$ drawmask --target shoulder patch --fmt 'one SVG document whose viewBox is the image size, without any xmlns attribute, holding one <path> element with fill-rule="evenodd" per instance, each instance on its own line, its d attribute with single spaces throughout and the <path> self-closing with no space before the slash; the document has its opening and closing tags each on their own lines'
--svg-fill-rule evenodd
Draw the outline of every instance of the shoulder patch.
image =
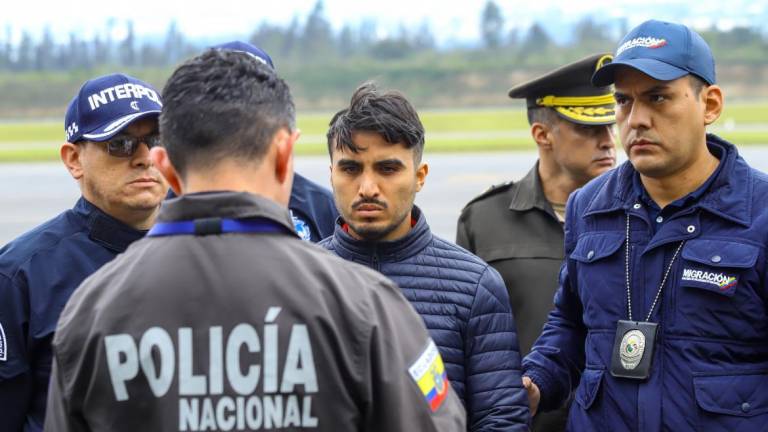
<svg viewBox="0 0 768 432">
<path fill-rule="evenodd" d="M 6 362 L 7 358 L 7 345 L 4 330 L 1 322 L 0 325 L 0 361 Z"/>
<path fill-rule="evenodd" d="M 493 195 L 500 192 L 506 191 L 510 187 L 514 185 L 514 181 L 509 181 L 495 185 L 490 186 L 486 191 L 475 197 L 467 203 L 466 207 L 477 201 L 481 200 L 485 198 Z"/>
<path fill-rule="evenodd" d="M 307 241 L 311 241 L 311 229 L 308 223 L 299 217 L 298 217 L 291 211 L 290 213 L 294 224 L 295 230 L 301 238 L 302 240 Z"/>
<path fill-rule="evenodd" d="M 436 412 L 439 408 L 447 395 L 449 384 L 446 371 L 441 357 L 437 348 L 433 340 L 429 338 L 429 342 L 426 348 L 420 355 L 418 359 L 410 366 L 408 371 L 410 375 L 419 388 L 432 412 Z"/>
</svg>

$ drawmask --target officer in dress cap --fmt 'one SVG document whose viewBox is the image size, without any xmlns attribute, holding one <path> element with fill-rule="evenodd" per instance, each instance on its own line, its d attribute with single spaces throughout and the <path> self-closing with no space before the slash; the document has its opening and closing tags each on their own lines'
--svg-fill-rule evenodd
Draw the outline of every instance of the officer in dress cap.
<svg viewBox="0 0 768 432">
<path fill-rule="evenodd" d="M 563 258 L 563 224 L 565 220 L 565 203 L 570 193 L 615 165 L 615 150 L 612 126 L 615 122 L 613 94 L 610 87 L 594 87 L 589 80 L 596 69 L 611 61 L 611 55 L 595 54 L 512 88 L 509 97 L 525 99 L 532 137 L 538 148 L 539 160 L 522 180 L 495 186 L 471 201 L 463 210 L 458 222 L 457 243 L 481 257 L 501 273 L 507 287 L 517 325 L 521 354 L 526 355 L 537 338 L 551 308 L 554 294 L 557 288 L 558 274 Z M 533 431 L 556 431 L 565 429 L 566 408 L 534 417 Z"/>
</svg>

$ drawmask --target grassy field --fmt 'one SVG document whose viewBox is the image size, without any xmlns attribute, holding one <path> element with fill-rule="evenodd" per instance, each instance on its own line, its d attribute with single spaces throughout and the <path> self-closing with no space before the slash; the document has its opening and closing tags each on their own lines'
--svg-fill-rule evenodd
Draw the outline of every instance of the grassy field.
<svg viewBox="0 0 768 432">
<path fill-rule="evenodd" d="M 422 111 L 420 115 L 427 132 L 426 152 L 464 152 L 525 150 L 535 148 L 528 134 L 528 126 L 523 109 L 476 109 L 472 110 L 438 111 Z M 64 138 L 63 127 L 60 121 L 42 121 L 38 122 L 0 122 L 0 162 L 58 160 L 58 147 Z M 768 102 L 762 103 L 735 103 L 728 106 L 719 121 L 713 126 L 712 131 L 739 145 L 768 144 Z M 297 122 L 303 134 L 297 145 L 296 153 L 301 155 L 326 153 L 325 134 L 331 113 L 300 115 Z"/>
</svg>

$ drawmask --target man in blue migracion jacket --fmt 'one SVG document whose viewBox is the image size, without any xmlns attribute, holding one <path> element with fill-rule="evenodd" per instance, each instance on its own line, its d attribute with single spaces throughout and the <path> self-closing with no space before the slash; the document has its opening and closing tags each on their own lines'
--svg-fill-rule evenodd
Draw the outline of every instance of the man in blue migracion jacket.
<svg viewBox="0 0 768 432">
<path fill-rule="evenodd" d="M 562 269 L 555 307 L 531 353 L 523 361 L 525 380 L 533 409 L 550 410 L 562 405 L 574 391 L 567 429 L 574 431 L 764 431 L 768 420 L 768 291 L 766 282 L 768 234 L 768 176 L 749 167 L 733 145 L 705 131 L 723 111 L 723 91 L 716 85 L 714 57 L 703 38 L 683 25 L 651 20 L 633 29 L 621 42 L 613 62 L 598 69 L 592 79 L 595 85 L 615 84 L 616 120 L 628 161 L 571 195 L 567 208 L 565 235 L 566 261 Z"/>
</svg>

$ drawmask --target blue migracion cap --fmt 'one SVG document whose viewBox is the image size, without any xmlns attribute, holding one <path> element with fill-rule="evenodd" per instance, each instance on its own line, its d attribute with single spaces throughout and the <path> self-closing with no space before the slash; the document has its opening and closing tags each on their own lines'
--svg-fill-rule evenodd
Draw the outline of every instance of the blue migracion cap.
<svg viewBox="0 0 768 432">
<path fill-rule="evenodd" d="M 701 36 L 684 25 L 654 20 L 648 20 L 631 30 L 621 41 L 612 62 L 597 70 L 592 78 L 592 84 L 599 86 L 614 84 L 616 68 L 623 65 L 631 67 L 657 80 L 664 81 L 671 81 L 689 74 L 697 76 L 711 85 L 716 83 L 715 62 L 710 48 Z"/>
</svg>

